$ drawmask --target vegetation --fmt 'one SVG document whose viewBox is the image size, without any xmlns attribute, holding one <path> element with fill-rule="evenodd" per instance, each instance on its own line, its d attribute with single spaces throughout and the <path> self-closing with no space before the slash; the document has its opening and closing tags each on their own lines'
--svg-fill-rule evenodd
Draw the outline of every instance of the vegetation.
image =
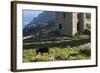
<svg viewBox="0 0 100 73">
<path fill-rule="evenodd" d="M 91 29 L 91 19 L 86 19 L 86 27 L 89 29 Z"/>
<path fill-rule="evenodd" d="M 23 54 L 23 61 L 26 62 L 33 62 L 48 61 L 54 61 L 58 60 L 56 61 L 61 60 L 79 60 L 90 59 L 91 55 L 90 44 L 90 42 L 88 46 L 85 46 L 88 44 L 81 45 L 83 46 L 71 47 L 67 46 L 66 48 L 61 48 L 57 47 L 49 48 L 49 50 L 50 48 L 49 53 L 45 53 L 41 54 L 42 53 L 37 54 L 36 51 L 36 49 L 32 48 L 34 49 L 24 49 Z"/>
<path fill-rule="evenodd" d="M 45 44 L 49 47 L 51 47 L 51 48 L 56 46 L 59 47 L 65 47 L 69 45 L 72 47 L 72 46 L 76 46 L 90 42 L 90 38 L 91 39 L 89 35 L 79 35 L 81 36 L 68 37 L 64 36 L 60 37 L 54 37 L 46 39 L 34 39 L 32 38 L 24 40 L 24 44 L 23 48 L 25 49 L 32 48 L 39 48 L 37 47 L 41 46 Z M 29 44 L 29 42 L 30 42 L 30 43 Z M 77 42 L 77 43 L 76 44 L 76 42 Z"/>
<path fill-rule="evenodd" d="M 26 33 L 26 30 L 22 30 L 25 32 L 23 32 L 23 36 L 27 36 L 25 35 L 31 36 L 31 38 L 25 39 L 23 41 L 23 62 L 39 62 L 43 61 L 41 62 L 52 61 L 58 61 L 65 60 L 63 61 L 70 60 L 83 60 L 90 59 L 91 57 L 91 35 L 90 37 L 91 33 L 91 15 L 89 14 L 87 14 L 86 19 L 86 28 L 83 32 L 79 32 L 74 35 L 76 36 L 71 36 L 63 35 L 65 36 L 59 35 L 59 33 L 53 29 L 55 29 L 54 25 L 55 27 L 55 22 L 51 21 L 48 21 L 48 24 L 41 24 L 42 26 L 39 25 L 35 27 L 30 27 L 30 30 L 28 27 L 27 30 L 30 31 Z M 50 49 L 42 53 L 39 50 L 37 54 L 37 50 L 42 46 L 46 47 L 45 46 L 49 48 Z"/>
</svg>

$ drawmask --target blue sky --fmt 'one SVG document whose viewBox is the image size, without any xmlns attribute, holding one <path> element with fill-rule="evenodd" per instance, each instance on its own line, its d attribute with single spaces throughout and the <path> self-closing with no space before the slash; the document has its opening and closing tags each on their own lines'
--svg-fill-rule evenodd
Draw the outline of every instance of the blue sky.
<svg viewBox="0 0 100 73">
<path fill-rule="evenodd" d="M 23 25 L 25 26 L 26 25 L 31 21 L 32 21 L 33 18 L 38 16 L 39 14 L 43 12 L 44 11 L 40 11 L 28 10 L 23 10 Z"/>
</svg>

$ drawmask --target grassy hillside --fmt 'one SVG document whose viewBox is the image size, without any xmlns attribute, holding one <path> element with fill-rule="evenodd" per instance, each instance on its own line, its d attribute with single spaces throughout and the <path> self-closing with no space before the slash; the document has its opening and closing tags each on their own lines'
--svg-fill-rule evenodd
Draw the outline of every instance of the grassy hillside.
<svg viewBox="0 0 100 73">
<path fill-rule="evenodd" d="M 55 47 L 51 48 L 48 49 L 50 49 L 49 52 L 50 53 L 46 53 L 40 54 L 42 53 L 36 54 L 36 49 L 32 48 L 33 49 L 24 49 L 23 54 L 23 62 L 38 62 L 43 61 L 41 62 L 46 61 L 53 61 L 64 60 L 68 61 L 66 60 L 81 60 L 90 59 L 91 55 L 90 43 L 88 43 L 83 45 L 75 47 L 70 47 L 68 46 L 64 48 Z"/>
</svg>

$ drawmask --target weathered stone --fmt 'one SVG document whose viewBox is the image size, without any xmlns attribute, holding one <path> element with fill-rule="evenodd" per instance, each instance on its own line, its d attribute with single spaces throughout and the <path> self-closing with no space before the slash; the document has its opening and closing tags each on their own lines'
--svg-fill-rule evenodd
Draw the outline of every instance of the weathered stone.
<svg viewBox="0 0 100 73">
<path fill-rule="evenodd" d="M 64 13 L 60 12 L 56 12 L 56 23 L 57 29 L 55 30 L 59 31 L 59 34 L 62 35 L 74 36 L 77 32 L 82 32 L 85 28 L 86 24 L 85 26 L 85 21 L 86 15 L 84 13 L 70 12 L 62 12 Z"/>
<path fill-rule="evenodd" d="M 79 13 L 78 16 L 78 21 L 77 26 L 80 26 L 78 28 L 79 30 L 78 31 L 82 32 L 86 27 L 86 23 L 85 25 L 86 21 L 85 23 L 86 14 L 84 13 Z"/>
</svg>

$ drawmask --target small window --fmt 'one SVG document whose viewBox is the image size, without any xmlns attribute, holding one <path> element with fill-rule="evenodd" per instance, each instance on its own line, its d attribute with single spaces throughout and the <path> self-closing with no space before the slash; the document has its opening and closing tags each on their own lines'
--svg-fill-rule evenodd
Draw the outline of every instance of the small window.
<svg viewBox="0 0 100 73">
<path fill-rule="evenodd" d="M 66 16 L 64 12 L 63 14 L 63 18 L 67 17 Z"/>
<path fill-rule="evenodd" d="M 62 29 L 62 24 L 59 24 L 59 29 Z"/>
</svg>

